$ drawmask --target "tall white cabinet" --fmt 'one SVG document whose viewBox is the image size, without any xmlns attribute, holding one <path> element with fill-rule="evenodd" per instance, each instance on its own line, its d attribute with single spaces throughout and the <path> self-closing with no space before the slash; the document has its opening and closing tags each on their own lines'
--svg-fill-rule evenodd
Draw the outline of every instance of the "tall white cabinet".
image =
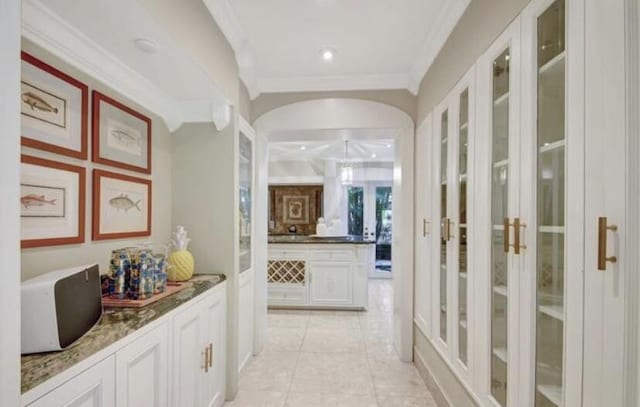
<svg viewBox="0 0 640 407">
<path fill-rule="evenodd" d="M 625 405 L 625 280 L 625 181 L 624 0 L 533 0 L 503 32 L 418 129 L 416 162 L 426 161 L 415 178 L 428 180 L 417 190 L 418 231 L 415 244 L 427 254 L 417 256 L 416 291 L 416 326 L 421 329 L 478 403 L 484 406 L 532 407 Z"/>
</svg>

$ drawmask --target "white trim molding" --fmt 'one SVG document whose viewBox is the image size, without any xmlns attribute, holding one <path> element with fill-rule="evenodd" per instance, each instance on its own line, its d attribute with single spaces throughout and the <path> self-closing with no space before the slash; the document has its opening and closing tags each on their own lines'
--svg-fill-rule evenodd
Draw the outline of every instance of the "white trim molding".
<svg viewBox="0 0 640 407">
<path fill-rule="evenodd" d="M 316 91 L 373 90 L 392 89 L 407 89 L 416 96 L 421 82 L 449 35 L 472 0 L 449 0 L 439 14 L 433 26 L 429 31 L 414 62 L 408 71 L 391 74 L 367 75 L 277 77 L 263 77 L 258 70 L 254 52 L 244 31 L 228 0 L 202 0 L 234 50 L 239 68 L 239 75 L 248 90 L 250 98 L 254 100 L 262 93 L 274 93 Z"/>
<path fill-rule="evenodd" d="M 187 121 L 212 121 L 212 111 L 228 108 L 229 102 L 221 92 L 214 92 L 209 100 L 191 101 L 181 101 L 171 97 L 161 88 L 136 71 L 63 19 L 39 0 L 22 0 L 22 36 L 95 79 L 105 84 L 121 95 L 139 104 L 162 118 L 170 131 L 174 131 Z M 210 87 L 216 89 L 216 85 L 211 80 Z"/>
<path fill-rule="evenodd" d="M 437 19 L 435 24 L 431 29 L 410 71 L 408 89 L 412 94 L 417 94 L 423 78 L 432 64 L 456 25 L 469 5 L 472 0 L 449 0 Z"/>
</svg>

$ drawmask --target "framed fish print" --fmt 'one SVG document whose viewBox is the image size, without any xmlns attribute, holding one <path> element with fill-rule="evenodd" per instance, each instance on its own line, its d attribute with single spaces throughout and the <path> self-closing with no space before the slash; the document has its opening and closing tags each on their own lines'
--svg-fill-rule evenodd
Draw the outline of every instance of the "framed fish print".
<svg viewBox="0 0 640 407">
<path fill-rule="evenodd" d="M 21 159 L 20 192 L 21 247 L 25 248 L 82 243 L 85 239 L 85 204 L 86 170 L 81 167 L 30 156 L 22 154 Z"/>
<path fill-rule="evenodd" d="M 92 94 L 92 135 L 93 145 L 92 158 L 94 162 L 128 170 L 151 174 L 151 119 L 139 113 L 117 101 L 99 92 L 94 90 Z"/>
<path fill-rule="evenodd" d="M 98 240 L 122 238 L 150 236 L 151 232 L 152 186 L 151 180 L 143 179 L 96 169 L 93 173 L 93 240 Z"/>
<path fill-rule="evenodd" d="M 88 87 L 79 81 L 25 52 L 22 52 L 21 83 L 20 97 L 21 107 L 21 128 L 22 135 L 21 142 L 23 146 L 30 147 L 85 160 L 87 159 L 88 141 Z"/>
</svg>

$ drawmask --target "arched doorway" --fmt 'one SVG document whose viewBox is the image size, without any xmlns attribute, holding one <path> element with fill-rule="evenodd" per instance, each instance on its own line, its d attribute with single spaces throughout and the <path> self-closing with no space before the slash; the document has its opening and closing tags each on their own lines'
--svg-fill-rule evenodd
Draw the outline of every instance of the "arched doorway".
<svg viewBox="0 0 640 407">
<path fill-rule="evenodd" d="M 392 267 L 395 272 L 393 285 L 394 293 L 394 345 L 401 359 L 405 361 L 412 361 L 413 331 L 413 196 L 414 181 L 413 177 L 414 155 L 414 124 L 409 115 L 397 108 L 381 103 L 355 99 L 320 99 L 295 103 L 280 107 L 264 114 L 255 121 L 253 126 L 258 136 L 258 143 L 265 142 L 274 134 L 281 140 L 289 135 L 293 138 L 300 132 L 349 129 L 353 131 L 364 130 L 379 130 L 385 137 L 392 136 L 395 143 L 395 150 L 393 172 L 393 192 L 394 200 L 393 209 L 394 229 L 392 248 L 394 254 Z M 266 203 L 257 202 L 256 215 L 258 219 L 267 219 Z M 267 258 L 266 242 L 262 247 L 256 247 L 256 262 Z M 267 182 L 258 182 L 256 193 L 260 196 L 266 196 Z M 266 274 L 261 281 L 256 275 L 256 284 L 266 284 Z M 267 324 L 257 323 L 258 330 Z M 257 337 L 263 336 L 260 332 L 256 332 Z"/>
</svg>

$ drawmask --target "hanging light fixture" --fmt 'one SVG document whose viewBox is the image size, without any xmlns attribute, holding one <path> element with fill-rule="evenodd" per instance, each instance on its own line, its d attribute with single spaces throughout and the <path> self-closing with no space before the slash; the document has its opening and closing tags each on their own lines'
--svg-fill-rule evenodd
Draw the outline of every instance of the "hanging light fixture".
<svg viewBox="0 0 640 407">
<path fill-rule="evenodd" d="M 343 185 L 353 185 L 353 166 L 349 159 L 349 144 L 348 140 L 345 140 L 345 157 L 342 163 L 341 172 L 341 181 Z"/>
</svg>

